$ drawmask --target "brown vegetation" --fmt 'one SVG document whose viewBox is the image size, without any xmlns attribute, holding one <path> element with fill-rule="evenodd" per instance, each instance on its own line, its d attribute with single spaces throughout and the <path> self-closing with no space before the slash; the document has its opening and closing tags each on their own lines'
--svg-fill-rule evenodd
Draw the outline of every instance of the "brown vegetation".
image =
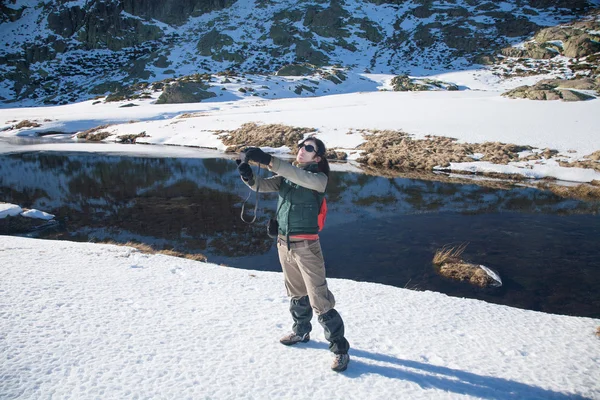
<svg viewBox="0 0 600 400">
<path fill-rule="evenodd" d="M 588 169 L 592 169 L 600 172 L 600 161 L 590 160 L 580 160 L 582 161 L 578 161 L 568 162 L 560 161 L 558 162 L 560 166 L 565 167 L 571 167 Z"/>
<path fill-rule="evenodd" d="M 117 140 L 121 143 L 132 143 L 132 144 L 136 143 L 136 142 L 138 138 L 149 137 L 149 134 L 148 136 L 144 130 L 143 132 L 142 132 L 138 134 L 130 134 L 117 136 Z"/>
<path fill-rule="evenodd" d="M 471 284 L 482 288 L 487 287 L 495 283 L 495 281 L 481 268 L 477 265 L 465 261 L 460 257 L 466 248 L 467 244 L 463 244 L 457 247 L 449 247 L 445 246 L 441 249 L 437 250 L 432 261 L 434 265 L 438 268 L 438 272 L 443 276 L 452 280 L 461 281 L 465 281 Z"/>
<path fill-rule="evenodd" d="M 495 142 L 478 143 L 474 144 L 466 143 L 458 143 L 456 139 L 445 137 L 429 136 L 421 140 L 412 139 L 408 134 L 401 131 L 394 131 L 390 130 L 376 131 L 361 131 L 366 141 L 358 148 L 365 152 L 358 161 L 368 165 L 405 170 L 431 170 L 437 166 L 446 167 L 453 162 L 469 162 L 474 161 L 472 155 L 478 153 L 484 154 L 480 161 L 487 161 L 498 164 L 507 164 L 512 161 L 519 160 L 519 152 L 532 149 L 531 147 Z"/>
<path fill-rule="evenodd" d="M 245 123 L 239 128 L 233 131 L 219 131 L 215 133 L 223 135 L 222 140 L 225 145 L 229 146 L 226 152 L 238 152 L 246 147 L 275 147 L 288 146 L 294 153 L 297 148 L 297 144 L 309 133 L 316 131 L 312 128 L 294 127 L 278 124 L 259 125 L 255 123 Z"/>
<path fill-rule="evenodd" d="M 600 337 L 600 326 L 599 326 L 596 331 L 596 336 Z"/>
<path fill-rule="evenodd" d="M 110 133 L 102 130 L 107 128 L 110 125 L 101 125 L 94 128 L 84 131 L 78 133 L 77 136 L 78 139 L 84 139 L 88 141 L 101 141 L 105 139 L 111 135 Z"/>
<path fill-rule="evenodd" d="M 128 241 L 130 242 L 120 243 L 110 240 L 108 241 L 102 241 L 102 243 L 121 246 L 132 247 L 136 249 L 142 253 L 149 254 L 161 254 L 176 257 L 188 259 L 196 261 L 206 262 L 207 260 L 206 256 L 198 253 L 194 254 L 183 253 L 169 249 L 155 249 L 151 246 L 146 244 Z"/>
<path fill-rule="evenodd" d="M 19 129 L 31 127 L 40 127 L 41 125 L 41 124 L 27 120 L 24 120 L 15 125 L 15 129 Z"/>
<path fill-rule="evenodd" d="M 576 186 L 566 186 L 554 184 L 550 182 L 545 182 L 538 184 L 538 187 L 542 189 L 548 190 L 564 198 L 574 198 L 587 201 L 600 199 L 600 184 L 598 181 L 594 181 L 590 184 L 580 184 Z"/>
</svg>

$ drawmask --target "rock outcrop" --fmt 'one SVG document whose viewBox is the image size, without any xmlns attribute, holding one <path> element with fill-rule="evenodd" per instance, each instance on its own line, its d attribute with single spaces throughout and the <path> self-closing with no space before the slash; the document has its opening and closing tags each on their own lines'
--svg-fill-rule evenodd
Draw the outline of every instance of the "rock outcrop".
<svg viewBox="0 0 600 400">
<path fill-rule="evenodd" d="M 170 85 L 166 86 L 161 96 L 157 99 L 156 104 L 192 103 L 199 102 L 206 99 L 217 96 L 212 92 L 208 91 L 209 86 L 199 82 L 182 82 L 178 81 Z"/>
<path fill-rule="evenodd" d="M 591 91 L 600 89 L 594 80 L 587 78 L 575 80 L 562 80 L 558 79 L 552 80 L 544 80 L 539 82 L 532 86 L 526 85 L 518 87 L 503 94 L 503 96 L 511 98 L 521 98 L 535 100 L 552 100 L 575 101 L 579 101 L 595 99 L 595 96 L 578 91 L 579 90 L 587 90 Z"/>
</svg>

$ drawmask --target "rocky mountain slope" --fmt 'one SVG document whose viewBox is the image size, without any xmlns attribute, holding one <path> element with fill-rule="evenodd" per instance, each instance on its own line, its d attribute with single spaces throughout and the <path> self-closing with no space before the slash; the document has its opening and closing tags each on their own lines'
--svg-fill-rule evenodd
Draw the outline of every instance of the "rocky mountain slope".
<svg viewBox="0 0 600 400">
<path fill-rule="evenodd" d="M 217 73 L 259 74 L 316 75 L 337 84 L 347 76 L 336 71 L 420 75 L 468 68 L 490 63 L 498 75 L 555 73 L 558 78 L 571 78 L 577 75 L 597 79 L 600 31 L 599 0 L 507 0 L 503 2 L 472 0 L 337 0 L 330 1 L 214 0 L 89 0 L 65 1 L 9 0 L 0 3 L 0 101 L 4 106 L 62 104 L 110 94 L 117 94 L 186 76 L 195 75 L 192 101 L 199 101 L 210 96 L 210 79 Z M 311 91 L 294 86 L 291 90 L 297 95 L 312 95 Z"/>
</svg>

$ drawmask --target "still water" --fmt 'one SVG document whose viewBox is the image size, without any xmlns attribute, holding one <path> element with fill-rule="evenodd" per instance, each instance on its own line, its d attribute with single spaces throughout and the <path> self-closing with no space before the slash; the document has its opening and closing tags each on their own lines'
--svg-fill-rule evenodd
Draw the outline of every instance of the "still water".
<svg viewBox="0 0 600 400">
<path fill-rule="evenodd" d="M 328 220 L 321 237 L 328 277 L 381 283 L 418 290 L 430 290 L 533 310 L 579 316 L 600 317 L 600 203 L 565 199 L 548 192 L 522 187 L 508 189 L 398 177 L 388 178 L 357 173 L 332 171 L 328 188 Z M 212 262 L 238 268 L 280 271 L 274 241 L 266 235 L 266 222 L 275 209 L 276 194 L 260 194 L 257 223 L 249 226 L 240 220 L 241 205 L 249 191 L 236 174 L 236 164 L 228 159 L 153 158 L 91 154 L 21 153 L 0 156 L 0 200 L 53 213 L 60 223 L 58 227 L 36 233 L 37 237 L 78 241 L 136 241 L 152 245 L 156 249 L 168 248 L 183 252 L 204 254 Z M 431 263 L 435 251 L 445 245 L 458 245 L 468 243 L 463 258 L 496 270 L 503 280 L 503 287 L 481 289 L 462 283 L 450 281 L 437 275 Z M 252 195 L 247 209 L 253 209 L 256 196 Z"/>
</svg>

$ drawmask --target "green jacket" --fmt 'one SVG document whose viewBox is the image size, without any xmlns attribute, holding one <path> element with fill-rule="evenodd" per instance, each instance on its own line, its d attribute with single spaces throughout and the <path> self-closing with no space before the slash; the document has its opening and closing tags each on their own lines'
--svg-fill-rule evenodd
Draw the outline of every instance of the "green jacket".
<svg viewBox="0 0 600 400">
<path fill-rule="evenodd" d="M 273 156 L 270 170 L 278 175 L 267 178 L 255 177 L 250 181 L 245 183 L 256 191 L 257 185 L 260 192 L 279 192 L 279 198 L 277 208 L 277 218 L 279 225 L 279 234 L 285 236 L 301 234 L 318 234 L 318 216 L 322 200 L 325 194 L 328 178 L 324 173 L 318 171 L 316 163 L 293 165 Z"/>
</svg>

